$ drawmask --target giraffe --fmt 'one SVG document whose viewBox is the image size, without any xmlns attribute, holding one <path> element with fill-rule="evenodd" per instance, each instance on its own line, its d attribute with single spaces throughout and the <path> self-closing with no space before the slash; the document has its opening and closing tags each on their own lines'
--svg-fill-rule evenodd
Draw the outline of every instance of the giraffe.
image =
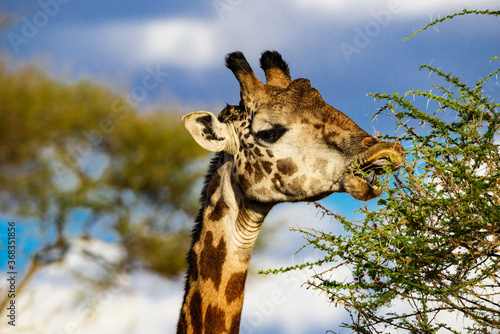
<svg viewBox="0 0 500 334">
<path fill-rule="evenodd" d="M 226 55 L 226 66 L 232 71 L 240 85 L 240 102 L 238 106 L 229 105 L 216 116 L 204 110 L 183 116 L 183 123 L 198 144 L 207 150 L 215 152 L 206 175 L 201 197 L 202 206 L 198 214 L 192 234 L 192 245 L 187 257 L 188 265 L 183 302 L 177 327 L 177 333 L 238 333 L 239 329 L 247 271 L 253 247 L 264 219 L 273 206 L 279 203 L 318 200 L 336 192 L 346 192 L 356 199 L 365 201 L 381 195 L 381 188 L 376 185 L 377 175 L 384 172 L 384 167 L 390 159 L 395 170 L 404 160 L 402 154 L 404 150 L 399 143 L 381 142 L 369 135 L 345 114 L 327 104 L 306 79 L 291 79 L 288 66 L 277 51 L 266 51 L 261 55 L 260 64 L 265 73 L 266 84 L 259 81 L 241 51 Z"/>
</svg>

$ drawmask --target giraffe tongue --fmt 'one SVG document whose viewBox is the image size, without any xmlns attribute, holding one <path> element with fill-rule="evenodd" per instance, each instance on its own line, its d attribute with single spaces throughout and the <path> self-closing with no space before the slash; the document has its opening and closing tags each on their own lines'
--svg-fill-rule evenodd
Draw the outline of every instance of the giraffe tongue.
<svg viewBox="0 0 500 334">
<path fill-rule="evenodd" d="M 384 158 L 380 158 L 372 161 L 369 164 L 365 165 L 364 170 L 365 170 L 367 174 L 369 170 L 370 171 L 369 175 L 371 175 L 371 173 L 375 173 L 379 175 L 384 173 L 384 167 L 388 162 L 388 160 Z"/>
<path fill-rule="evenodd" d="M 372 166 L 379 167 L 383 167 L 387 164 L 388 160 L 384 158 L 382 158 L 371 162 L 370 165 Z"/>
<path fill-rule="evenodd" d="M 369 183 L 373 185 L 377 180 L 378 178 L 376 173 L 373 170 L 367 175 L 356 174 L 358 175 L 362 178 Z"/>
</svg>

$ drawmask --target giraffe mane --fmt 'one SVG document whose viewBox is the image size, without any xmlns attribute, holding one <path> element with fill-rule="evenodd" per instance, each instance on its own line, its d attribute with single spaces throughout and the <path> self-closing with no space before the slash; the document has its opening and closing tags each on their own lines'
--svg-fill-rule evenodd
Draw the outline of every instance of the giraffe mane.
<svg viewBox="0 0 500 334">
<path fill-rule="evenodd" d="M 207 201 L 207 192 L 209 183 L 213 176 L 216 170 L 218 163 L 225 152 L 217 152 L 212 157 L 206 175 L 205 173 L 204 182 L 200 197 L 201 206 L 195 219 L 195 223 L 191 233 L 191 246 L 186 259 L 189 264 L 190 260 L 193 255 L 193 246 L 200 238 L 201 231 L 202 227 L 203 215 L 206 205 Z M 191 277 L 192 271 L 191 266 L 188 266 L 185 282 L 184 292 L 185 292 L 184 299 L 188 293 L 189 287 L 189 277 Z"/>
</svg>

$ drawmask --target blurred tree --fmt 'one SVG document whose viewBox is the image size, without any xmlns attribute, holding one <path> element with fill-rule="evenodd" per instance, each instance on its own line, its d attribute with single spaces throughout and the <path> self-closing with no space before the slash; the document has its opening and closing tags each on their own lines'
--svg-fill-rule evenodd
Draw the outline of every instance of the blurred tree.
<svg viewBox="0 0 500 334">
<path fill-rule="evenodd" d="M 14 20 L 13 15 L 5 13 L 0 11 L 0 29 L 2 29 L 6 28 L 11 25 Z"/>
<path fill-rule="evenodd" d="M 60 260 L 68 249 L 68 235 L 95 238 L 111 238 L 124 245 L 128 255 L 121 266 L 144 265 L 166 276 L 172 276 L 182 270 L 189 240 L 186 221 L 194 215 L 197 199 L 191 191 L 204 168 L 205 151 L 195 144 L 183 127 L 178 110 L 159 110 L 140 114 L 124 99 L 107 88 L 87 81 L 71 84 L 54 81 L 32 65 L 11 71 L 5 61 L 0 62 L 0 210 L 5 213 L 32 218 L 47 232 L 40 241 L 42 248 L 35 257 L 35 263 L 42 264 Z"/>
<path fill-rule="evenodd" d="M 319 260 L 291 267 L 266 271 L 274 273 L 309 267 L 318 272 L 308 282 L 309 287 L 322 291 L 332 303 L 343 305 L 351 316 L 350 321 L 342 325 L 357 333 L 383 333 L 401 331 L 408 333 L 498 333 L 500 326 L 500 116 L 499 105 L 485 88 L 489 81 L 495 79 L 500 72 L 498 67 L 473 85 L 469 85 L 460 78 L 430 66 L 421 66 L 439 79 L 429 91 L 412 90 L 404 94 L 370 94 L 375 98 L 386 102 L 376 115 L 388 115 L 404 132 L 399 138 L 408 149 L 406 165 L 394 174 L 394 181 L 385 175 L 381 185 L 388 195 L 378 200 L 379 206 L 372 210 L 366 207 L 361 209 L 364 219 L 352 221 L 317 204 L 322 213 L 332 217 L 343 226 L 344 231 L 341 235 L 301 228 L 309 244 L 324 254 Z M 466 14 L 482 14 L 500 16 L 500 11 L 465 10 L 437 20 L 424 27 L 421 31 L 447 19 Z M 334 273 L 339 268 L 350 274 L 340 278 Z M 426 111 L 435 105 L 435 112 Z"/>
</svg>

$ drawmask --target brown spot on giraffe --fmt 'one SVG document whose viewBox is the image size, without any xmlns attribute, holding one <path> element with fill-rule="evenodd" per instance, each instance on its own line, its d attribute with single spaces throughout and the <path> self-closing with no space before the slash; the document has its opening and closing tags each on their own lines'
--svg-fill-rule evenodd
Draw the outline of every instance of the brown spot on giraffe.
<svg viewBox="0 0 500 334">
<path fill-rule="evenodd" d="M 264 170 L 267 174 L 270 174 L 272 171 L 273 163 L 269 161 L 261 161 L 261 164 Z"/>
<path fill-rule="evenodd" d="M 222 219 L 227 213 L 228 207 L 223 198 L 220 198 L 217 202 L 213 210 L 209 213 L 208 218 L 212 221 L 218 221 Z"/>
<path fill-rule="evenodd" d="M 292 158 L 288 158 L 284 159 L 281 159 L 277 160 L 277 168 L 280 173 L 287 176 L 291 176 L 297 172 L 298 168 L 296 164 L 294 163 Z"/>
<path fill-rule="evenodd" d="M 301 195 L 305 197 L 307 194 L 303 189 L 305 181 L 306 181 L 306 177 L 307 176 L 303 175 L 302 176 L 294 178 L 291 183 L 291 188 L 293 188 L 294 192 Z"/>
<path fill-rule="evenodd" d="M 243 189 L 243 190 L 247 189 L 251 186 L 250 183 L 246 177 L 242 174 L 241 174 L 239 175 L 238 176 L 238 180 L 240 185 Z"/>
<path fill-rule="evenodd" d="M 231 304 L 235 300 L 243 296 L 243 294 L 247 273 L 246 271 L 241 272 L 233 273 L 229 279 L 226 288 L 225 292 L 227 304 Z"/>
<path fill-rule="evenodd" d="M 195 290 L 193 294 L 190 301 L 189 305 L 190 315 L 190 324 L 193 329 L 194 333 L 201 333 L 203 326 L 202 300 L 201 294 L 200 294 L 199 290 Z"/>
<path fill-rule="evenodd" d="M 216 306 L 212 305 L 208 305 L 205 316 L 204 334 L 222 334 L 225 330 L 225 314 L 223 310 Z"/>
<path fill-rule="evenodd" d="M 335 141 L 338 137 L 339 133 L 335 131 L 329 131 L 331 132 L 326 132 L 324 135 L 325 140 L 329 142 L 331 142 Z"/>
<path fill-rule="evenodd" d="M 221 177 L 219 173 L 215 172 L 212 177 L 208 184 L 207 189 L 207 197 L 210 198 L 214 192 L 218 189 L 220 185 Z"/>
<path fill-rule="evenodd" d="M 210 231 L 208 231 L 205 237 L 203 248 L 200 259 L 200 273 L 201 277 L 205 280 L 212 280 L 217 291 L 221 282 L 222 272 L 222 268 L 226 259 L 227 254 L 226 243 L 223 237 L 215 248 L 213 245 L 213 233 Z"/>
<path fill-rule="evenodd" d="M 259 157 L 263 157 L 264 156 L 259 147 L 255 147 L 253 151 L 255 155 Z"/>
<path fill-rule="evenodd" d="M 197 254 L 193 251 L 189 253 L 189 263 L 191 263 L 192 264 L 190 270 L 190 278 L 192 281 L 196 281 L 198 278 L 198 258 Z"/>
<path fill-rule="evenodd" d="M 245 165 L 245 171 L 250 175 L 254 174 L 253 173 L 253 167 L 252 165 L 248 160 Z"/>
<path fill-rule="evenodd" d="M 258 161 L 253 165 L 254 169 L 254 181 L 255 183 L 259 183 L 264 177 L 264 174 L 261 167 L 260 168 L 259 163 Z"/>
<path fill-rule="evenodd" d="M 328 164 L 328 162 L 326 159 L 320 158 L 316 158 L 315 163 L 314 161 L 313 171 L 325 170 Z"/>
<path fill-rule="evenodd" d="M 177 332 L 179 334 L 186 333 L 187 331 L 187 326 L 186 315 L 184 311 L 182 311 L 181 314 L 178 325 Z"/>
<path fill-rule="evenodd" d="M 233 318 L 231 322 L 231 326 L 229 332 L 229 334 L 238 334 L 239 332 L 240 323 L 241 319 L 241 311 L 239 312 L 233 316 Z"/>
</svg>

